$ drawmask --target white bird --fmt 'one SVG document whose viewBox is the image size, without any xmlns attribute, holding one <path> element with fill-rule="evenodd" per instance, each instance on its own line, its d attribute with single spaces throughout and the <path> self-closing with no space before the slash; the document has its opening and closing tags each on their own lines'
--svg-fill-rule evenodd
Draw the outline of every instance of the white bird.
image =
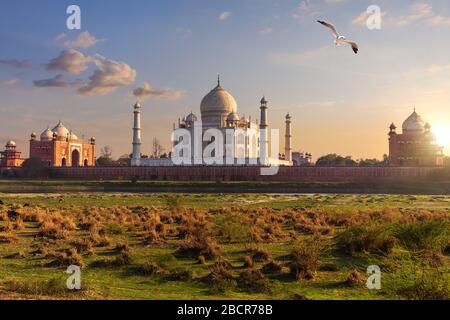
<svg viewBox="0 0 450 320">
<path fill-rule="evenodd" d="M 331 30 L 335 38 L 335 42 L 334 40 L 336 46 L 340 46 L 344 44 L 349 44 L 353 50 L 354 53 L 357 54 L 359 50 L 359 48 L 356 42 L 349 40 L 346 39 L 346 37 L 342 36 L 337 32 L 336 27 L 332 24 L 328 22 L 324 21 L 320 21 L 318 20 L 317 22 L 323 25 Z"/>
</svg>

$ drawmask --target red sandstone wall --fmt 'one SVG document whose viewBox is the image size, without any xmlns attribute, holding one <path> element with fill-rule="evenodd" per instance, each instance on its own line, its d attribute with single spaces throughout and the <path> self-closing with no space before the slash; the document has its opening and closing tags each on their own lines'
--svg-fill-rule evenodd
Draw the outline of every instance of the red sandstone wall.
<svg viewBox="0 0 450 320">
<path fill-rule="evenodd" d="M 78 179 L 130 180 L 134 177 L 138 177 L 142 180 L 171 180 L 200 181 L 204 180 L 213 181 L 219 180 L 228 181 L 378 181 L 423 180 L 429 177 L 430 173 L 434 172 L 437 168 L 414 167 L 375 167 L 371 168 L 361 167 L 280 167 L 277 175 L 273 176 L 260 176 L 260 168 L 256 167 L 205 167 L 199 166 L 197 167 L 105 167 L 53 168 L 53 174 L 55 178 Z"/>
</svg>

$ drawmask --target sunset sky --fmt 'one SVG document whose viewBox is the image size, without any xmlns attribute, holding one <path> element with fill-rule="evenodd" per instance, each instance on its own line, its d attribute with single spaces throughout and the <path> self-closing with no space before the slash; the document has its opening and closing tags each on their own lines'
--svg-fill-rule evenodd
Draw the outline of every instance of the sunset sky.
<svg viewBox="0 0 450 320">
<path fill-rule="evenodd" d="M 358 158 L 381 158 L 388 150 L 388 127 L 393 121 L 399 128 L 414 108 L 435 128 L 447 154 L 450 154 L 450 3 L 446 0 L 421 1 L 399 0 L 279 0 L 159 0 L 105 1 L 2 0 L 0 14 L 0 145 L 4 145 L 8 139 L 14 139 L 23 153 L 28 156 L 28 140 L 31 132 L 41 133 L 48 125 L 53 127 L 60 119 L 79 136 L 97 137 L 98 149 L 106 145 L 111 145 L 115 157 L 131 152 L 132 105 L 136 100 L 133 89 L 146 96 L 143 102 L 143 153 L 150 153 L 152 138 L 157 137 L 168 149 L 173 122 L 192 111 L 200 117 L 200 100 L 215 86 L 217 74 L 221 74 L 222 84 L 237 100 L 239 113 L 259 117 L 259 100 L 264 94 L 269 101 L 270 127 L 284 129 L 284 117 L 289 111 L 293 118 L 293 149 L 311 152 L 316 158 L 327 153 L 337 153 Z M 360 53 L 356 56 L 349 47 L 335 48 L 330 32 L 317 23 L 317 18 L 332 21 L 343 35 L 360 43 Z M 370 4 L 377 4 L 382 10 L 382 30 L 369 30 L 365 24 L 364 13 Z M 82 30 L 66 29 L 66 9 L 71 3 L 81 6 Z"/>
</svg>

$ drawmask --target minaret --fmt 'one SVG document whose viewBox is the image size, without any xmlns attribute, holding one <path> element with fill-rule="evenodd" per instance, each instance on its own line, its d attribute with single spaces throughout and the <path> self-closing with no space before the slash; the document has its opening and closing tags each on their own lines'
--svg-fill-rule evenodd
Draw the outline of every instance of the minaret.
<svg viewBox="0 0 450 320">
<path fill-rule="evenodd" d="M 291 131 L 291 117 L 289 113 L 286 115 L 286 119 L 285 146 L 285 160 L 291 162 L 292 160 L 292 147 L 291 142 L 292 138 Z"/>
<path fill-rule="evenodd" d="M 134 117 L 133 138 L 133 149 L 132 160 L 131 162 L 133 166 L 138 166 L 141 158 L 141 125 L 140 120 L 141 110 L 141 106 L 139 102 L 135 102 L 137 103 L 134 106 Z"/>
<path fill-rule="evenodd" d="M 259 125 L 260 133 L 260 159 L 261 165 L 267 165 L 268 163 L 268 155 L 269 151 L 268 146 L 268 130 L 267 105 L 268 101 L 263 97 L 260 102 L 261 102 L 260 111 L 260 127 Z"/>
</svg>

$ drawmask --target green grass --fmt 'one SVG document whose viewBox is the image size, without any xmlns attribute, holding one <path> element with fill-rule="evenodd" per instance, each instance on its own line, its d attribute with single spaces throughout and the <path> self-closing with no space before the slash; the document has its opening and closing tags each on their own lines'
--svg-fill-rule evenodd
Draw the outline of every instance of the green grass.
<svg viewBox="0 0 450 320">
<path fill-rule="evenodd" d="M 368 265 L 377 264 L 389 272 L 388 278 L 399 279 L 399 269 L 392 270 L 391 258 L 383 255 L 360 253 L 350 256 L 334 249 L 322 258 L 321 264 L 334 264 L 336 271 L 319 270 L 313 281 L 296 281 L 285 275 L 268 276 L 272 293 L 250 293 L 239 288 L 223 293 L 212 293 L 210 287 L 197 280 L 209 273 L 208 266 L 214 262 L 209 260 L 206 266 L 198 263 L 197 259 L 170 258 L 170 269 L 189 269 L 194 275 L 194 279 L 189 281 L 171 281 L 160 275 L 143 276 L 132 272 L 134 266 L 164 260 L 178 249 L 179 240 L 169 239 L 166 243 L 148 247 L 141 245 L 136 228 L 119 228 L 115 225 L 109 225 L 106 229 L 113 244 L 105 248 L 96 248 L 92 256 L 82 256 L 86 266 L 82 271 L 82 282 L 88 286 L 88 292 L 70 294 L 50 291 L 49 296 L 53 298 L 126 299 L 291 299 L 296 293 L 311 299 L 404 299 L 393 290 L 371 291 L 363 287 L 359 288 L 347 287 L 343 284 L 352 270 L 357 269 L 364 273 Z M 279 195 L 253 194 L 180 194 L 177 200 L 168 200 L 167 194 L 137 193 L 98 193 L 81 192 L 71 193 L 61 192 L 57 193 L 0 193 L 0 198 L 4 203 L 1 211 L 18 205 L 65 212 L 95 208 L 138 207 L 155 207 L 162 211 L 174 205 L 184 207 L 187 211 L 199 208 L 213 212 L 221 228 L 235 227 L 239 220 L 226 221 L 227 213 L 220 213 L 223 208 L 232 212 L 258 208 L 270 208 L 276 213 L 284 210 L 303 209 L 343 215 L 367 211 L 381 211 L 387 208 L 401 212 L 418 213 L 424 210 L 450 215 L 450 196 L 402 195 L 347 195 L 343 194 Z M 27 283 L 47 283 L 53 279 L 66 280 L 65 268 L 56 268 L 46 266 L 52 259 L 30 254 L 41 241 L 32 237 L 38 230 L 37 222 L 25 222 L 26 229 L 14 232 L 19 238 L 19 242 L 12 244 L 0 244 L 0 279 L 14 279 Z M 231 271 L 236 278 L 242 271 L 243 258 L 248 245 L 244 237 L 236 243 L 232 241 L 220 241 L 223 255 L 236 268 Z M 117 257 L 112 247 L 119 242 L 127 242 L 132 248 L 133 265 L 118 267 L 90 267 L 93 262 Z M 267 249 L 276 261 L 286 262 L 287 257 L 292 251 L 292 242 L 287 238 L 277 242 L 257 244 L 261 247 Z M 9 292 L 0 280 L 0 298 L 16 298 L 30 290 L 26 285 L 21 292 Z M 87 231 L 71 231 L 71 238 L 87 237 Z M 45 290 L 28 292 L 33 297 L 46 298 Z M 66 240 L 52 246 L 58 250 L 69 249 Z M 449 257 L 445 256 L 441 267 L 448 272 L 450 264 Z M 25 253 L 25 258 L 4 258 L 18 252 Z M 395 250 L 394 255 L 402 254 L 407 248 L 399 246 Z M 264 263 L 257 263 L 256 268 L 261 268 Z M 331 235 L 326 239 L 333 240 L 335 236 Z M 401 234 L 406 238 L 411 232 Z M 234 234 L 230 233 L 232 237 L 240 238 Z M 420 230 L 413 233 L 421 235 Z M 285 232 L 291 231 L 287 226 Z"/>
</svg>

